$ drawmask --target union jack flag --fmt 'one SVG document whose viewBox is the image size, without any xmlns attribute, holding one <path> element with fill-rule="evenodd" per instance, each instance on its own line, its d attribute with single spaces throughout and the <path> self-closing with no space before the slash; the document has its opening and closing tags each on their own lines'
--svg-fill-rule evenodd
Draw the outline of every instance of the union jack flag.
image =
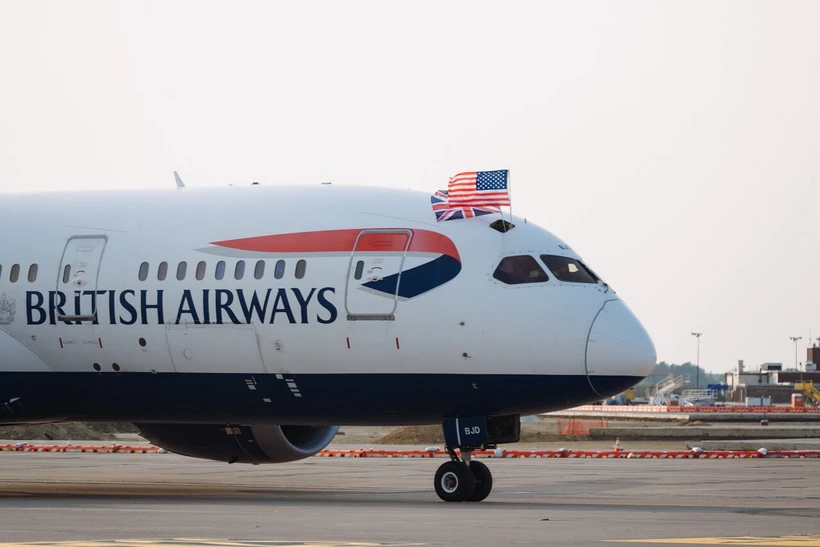
<svg viewBox="0 0 820 547">
<path fill-rule="evenodd" d="M 432 207 L 438 221 L 445 221 L 450 220 L 476 217 L 489 214 L 500 213 L 501 211 L 499 207 L 487 206 L 454 206 L 449 204 L 449 191 L 437 191 L 431 198 Z"/>
</svg>

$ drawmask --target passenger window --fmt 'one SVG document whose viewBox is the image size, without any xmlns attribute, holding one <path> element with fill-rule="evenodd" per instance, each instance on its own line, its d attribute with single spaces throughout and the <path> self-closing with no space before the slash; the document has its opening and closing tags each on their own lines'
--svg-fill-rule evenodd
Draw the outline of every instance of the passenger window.
<svg viewBox="0 0 820 547">
<path fill-rule="evenodd" d="M 306 269 L 306 261 L 304 260 L 299 260 L 296 265 L 295 275 L 296 279 L 301 279 L 304 277 Z"/>
<path fill-rule="evenodd" d="M 176 278 L 181 281 L 185 279 L 186 274 L 187 270 L 187 263 L 184 261 L 179 263 L 177 270 Z"/>
<path fill-rule="evenodd" d="M 64 268 L 62 279 L 62 280 L 64 284 L 68 283 L 70 278 L 71 266 L 70 264 L 66 264 Z"/>
<path fill-rule="evenodd" d="M 166 262 L 161 262 L 158 267 L 158 270 L 157 277 L 159 281 L 163 281 L 166 279 L 167 275 L 168 267 L 168 263 Z"/>
<path fill-rule="evenodd" d="M 10 282 L 14 283 L 18 281 L 19 277 L 20 268 L 19 264 L 15 264 L 11 267 L 10 274 Z"/>
<path fill-rule="evenodd" d="M 244 277 L 245 267 L 245 261 L 241 260 L 237 262 L 235 269 L 235 278 L 236 280 L 240 280 Z"/>
<path fill-rule="evenodd" d="M 546 282 L 549 279 L 547 275 L 535 259 L 529 255 L 522 255 L 518 256 L 505 257 L 501 261 L 493 274 L 494 278 L 506 284 L 522 284 Z"/>
<path fill-rule="evenodd" d="M 145 281 L 147 278 L 149 269 L 149 265 L 147 262 L 143 262 L 140 266 L 139 270 L 139 274 L 138 277 L 140 281 Z"/>
<path fill-rule="evenodd" d="M 541 259 L 558 280 L 566 282 L 596 284 L 599 280 L 590 270 L 579 261 L 568 257 L 553 255 L 541 255 Z"/>
<path fill-rule="evenodd" d="M 255 279 L 259 280 L 263 278 L 265 269 L 265 261 L 260 260 L 256 264 L 254 271 L 254 275 Z"/>
<path fill-rule="evenodd" d="M 359 280 L 362 278 L 363 271 L 364 265 L 364 261 L 359 260 L 356 264 L 356 266 L 354 274 L 354 279 Z"/>
<path fill-rule="evenodd" d="M 282 279 L 284 275 L 285 271 L 286 264 L 284 260 L 278 260 L 275 265 L 274 275 L 275 279 Z"/>
<path fill-rule="evenodd" d="M 28 281 L 32 283 L 36 281 L 38 270 L 38 265 L 36 264 L 32 264 L 29 269 L 28 274 Z"/>
<path fill-rule="evenodd" d="M 222 280 L 224 277 L 226 269 L 226 265 L 225 261 L 219 261 L 216 266 L 215 271 L 215 279 L 218 280 Z"/>
<path fill-rule="evenodd" d="M 197 264 L 196 273 L 195 271 L 196 279 L 199 280 L 203 280 L 205 276 L 206 272 L 206 262 L 202 261 L 201 261 Z"/>
</svg>

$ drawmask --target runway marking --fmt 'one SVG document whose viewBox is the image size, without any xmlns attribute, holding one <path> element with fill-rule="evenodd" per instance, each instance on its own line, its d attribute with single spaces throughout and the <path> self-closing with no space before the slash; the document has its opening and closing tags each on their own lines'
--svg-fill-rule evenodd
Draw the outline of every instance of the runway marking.
<svg viewBox="0 0 820 547">
<path fill-rule="evenodd" d="M 623 540 L 608 540 L 612 542 L 666 544 L 709 545 L 765 546 L 778 547 L 820 547 L 820 535 L 789 535 L 787 536 L 749 536 L 693 538 L 647 539 Z"/>
<path fill-rule="evenodd" d="M 345 542 L 334 541 L 252 540 L 213 539 L 197 538 L 175 538 L 173 539 L 137 539 L 82 541 L 28 542 L 6 543 L 0 543 L 0 547 L 181 547 L 186 546 L 209 547 L 417 547 L 425 545 L 421 543 L 399 543 Z"/>
</svg>

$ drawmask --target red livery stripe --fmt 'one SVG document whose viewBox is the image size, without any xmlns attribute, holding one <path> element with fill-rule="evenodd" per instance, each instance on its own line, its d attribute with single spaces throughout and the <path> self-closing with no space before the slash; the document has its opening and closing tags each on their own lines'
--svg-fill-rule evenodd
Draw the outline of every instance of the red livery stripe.
<svg viewBox="0 0 820 547">
<path fill-rule="evenodd" d="M 213 245 L 235 249 L 257 252 L 292 253 L 333 252 L 352 252 L 358 236 L 363 229 L 344 229 L 272 235 L 213 242 Z M 448 255 L 460 261 L 460 256 L 452 240 L 442 234 L 432 231 L 414 229 L 408 252 L 424 252 Z M 390 233 L 386 234 L 366 233 L 359 240 L 357 252 L 402 252 L 407 244 L 407 235 L 402 233 Z M 403 228 L 383 228 L 387 229 L 405 229 Z"/>
</svg>

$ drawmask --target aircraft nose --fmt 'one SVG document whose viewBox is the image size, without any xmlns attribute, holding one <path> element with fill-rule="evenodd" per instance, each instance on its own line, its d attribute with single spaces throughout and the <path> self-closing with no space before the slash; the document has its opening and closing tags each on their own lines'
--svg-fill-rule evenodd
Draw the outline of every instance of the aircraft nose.
<svg viewBox="0 0 820 547">
<path fill-rule="evenodd" d="M 620 300 L 612 300 L 605 303 L 593 322 L 587 341 L 585 362 L 588 379 L 593 390 L 603 397 L 615 395 L 636 384 L 650 373 L 656 365 L 656 352 L 653 342 L 644 328 L 624 302 Z"/>
</svg>

